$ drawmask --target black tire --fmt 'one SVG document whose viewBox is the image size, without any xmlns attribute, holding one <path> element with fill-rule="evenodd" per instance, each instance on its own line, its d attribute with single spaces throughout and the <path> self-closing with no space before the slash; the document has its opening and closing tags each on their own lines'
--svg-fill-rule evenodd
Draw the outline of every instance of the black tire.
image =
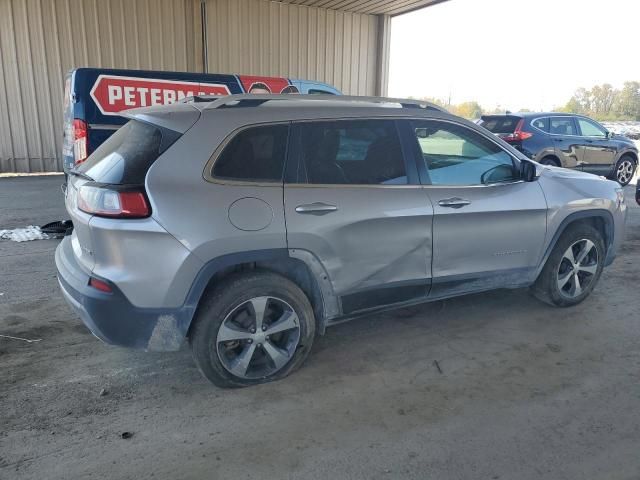
<svg viewBox="0 0 640 480">
<path fill-rule="evenodd" d="M 266 271 L 255 271 L 239 274 L 235 274 L 223 280 L 223 285 L 211 291 L 201 301 L 190 329 L 189 340 L 195 362 L 202 374 L 215 385 L 225 388 L 241 387 L 278 380 L 290 374 L 301 365 L 309 354 L 314 338 L 316 329 L 313 308 L 303 291 L 291 281 L 281 275 Z M 225 366 L 218 353 L 218 333 L 222 324 L 228 316 L 256 297 L 272 297 L 277 301 L 281 300 L 293 309 L 297 316 L 299 327 L 299 339 L 289 360 L 273 374 L 256 378 L 244 378 L 233 374 Z M 224 342 L 225 348 L 231 342 Z M 240 349 L 244 348 L 239 341 Z"/>
<path fill-rule="evenodd" d="M 567 307 L 575 305 L 583 301 L 591 292 L 597 283 L 602 272 L 605 258 L 605 245 L 604 240 L 600 232 L 588 224 L 576 224 L 568 227 L 559 238 L 536 281 L 532 287 L 533 294 L 542 301 L 551 305 L 561 307 Z M 585 283 L 585 278 L 590 281 L 582 290 L 582 293 L 571 298 L 568 293 L 560 289 L 559 285 L 561 268 L 565 268 L 567 261 L 564 256 L 570 247 L 583 240 L 591 241 L 597 253 L 597 263 L 594 273 L 588 275 L 582 271 L 569 268 L 570 271 L 580 273 L 584 276 L 580 283 Z M 563 273 L 570 276 L 574 275 L 571 273 Z"/>
<path fill-rule="evenodd" d="M 623 155 L 616 163 L 613 171 L 612 178 L 613 180 L 618 182 L 621 186 L 625 186 L 630 183 L 634 176 L 635 175 L 636 163 L 632 156 L 628 155 Z M 629 174 L 629 163 L 631 166 L 631 171 Z"/>
<path fill-rule="evenodd" d="M 561 166 L 558 160 L 553 157 L 549 156 L 542 158 L 540 162 L 543 165 L 554 166 L 559 167 Z"/>
</svg>

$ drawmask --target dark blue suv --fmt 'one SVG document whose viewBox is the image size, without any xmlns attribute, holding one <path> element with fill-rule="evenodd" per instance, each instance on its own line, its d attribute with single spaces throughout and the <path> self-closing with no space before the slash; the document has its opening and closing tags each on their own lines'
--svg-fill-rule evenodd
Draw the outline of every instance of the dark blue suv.
<svg viewBox="0 0 640 480">
<path fill-rule="evenodd" d="M 628 184 L 633 177 L 638 163 L 638 148 L 632 140 L 626 137 L 614 134 L 590 118 L 578 115 L 557 113 L 509 113 L 505 114 L 482 116 L 479 124 L 509 143 L 533 160 L 543 164 L 578 169 L 588 172 L 605 176 L 618 181 L 623 186 Z"/>
</svg>

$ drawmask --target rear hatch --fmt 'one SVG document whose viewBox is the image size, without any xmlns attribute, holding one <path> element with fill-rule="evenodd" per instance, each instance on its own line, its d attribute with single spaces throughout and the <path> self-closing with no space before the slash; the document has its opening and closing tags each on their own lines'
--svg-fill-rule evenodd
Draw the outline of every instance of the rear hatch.
<svg viewBox="0 0 640 480">
<path fill-rule="evenodd" d="M 496 135 L 502 138 L 514 133 L 518 124 L 522 118 L 522 117 L 511 115 L 482 115 L 480 125 Z"/>
<path fill-rule="evenodd" d="M 148 122 L 133 119 L 117 131 L 90 155 L 85 162 L 70 171 L 66 192 L 66 207 L 73 222 L 74 228 L 71 240 L 74 252 L 81 265 L 91 272 L 95 264 L 94 242 L 91 221 L 94 216 L 110 218 L 114 220 L 114 228 L 126 230 L 126 221 L 137 218 L 144 218 L 151 215 L 151 207 L 145 191 L 145 179 L 150 166 L 184 133 Z M 192 126 L 200 114 L 192 107 L 190 117 L 184 130 Z M 154 119 L 152 115 L 145 115 L 146 120 Z M 162 115 L 159 120 L 162 124 Z"/>
<path fill-rule="evenodd" d="M 516 115 L 510 115 L 485 115 L 481 117 L 480 125 L 505 141 L 509 143 L 519 150 L 522 148 L 522 142 L 533 135 L 531 132 L 525 131 L 525 122 L 523 117 Z"/>
</svg>

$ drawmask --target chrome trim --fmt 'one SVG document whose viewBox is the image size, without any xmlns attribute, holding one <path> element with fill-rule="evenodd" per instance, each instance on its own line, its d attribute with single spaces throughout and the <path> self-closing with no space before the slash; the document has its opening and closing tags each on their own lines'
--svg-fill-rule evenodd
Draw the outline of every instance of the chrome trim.
<svg viewBox="0 0 640 480">
<path fill-rule="evenodd" d="M 281 187 L 285 184 L 283 179 L 279 181 L 265 181 L 237 180 L 217 178 L 212 175 L 213 168 L 222 151 L 234 137 L 246 129 L 258 126 L 283 125 L 287 124 L 291 126 L 304 123 L 352 121 L 387 120 L 398 121 L 402 120 L 411 121 L 438 121 L 448 123 L 462 127 L 472 131 L 491 142 L 502 151 L 506 153 L 518 163 L 526 160 L 518 157 L 506 149 L 491 132 L 486 133 L 474 129 L 465 124 L 438 116 L 417 116 L 378 115 L 363 117 L 344 117 L 284 120 L 260 122 L 244 125 L 231 131 L 217 147 L 205 165 L 203 172 L 203 179 L 210 183 L 225 185 L 271 187 Z M 396 188 L 437 187 L 449 188 L 456 187 L 486 187 L 516 183 L 524 183 L 523 179 L 510 182 L 501 182 L 489 184 L 467 185 L 436 185 L 414 184 L 387 185 L 383 184 L 319 184 L 297 183 L 286 183 L 287 187 L 334 188 Z M 438 112 L 430 111 L 437 114 L 447 112 Z M 249 95 L 254 98 L 259 95 Z"/>
<path fill-rule="evenodd" d="M 88 124 L 89 129 L 98 130 L 117 130 L 124 125 L 118 125 L 102 124 L 98 124 L 92 123 L 94 124 Z"/>
</svg>

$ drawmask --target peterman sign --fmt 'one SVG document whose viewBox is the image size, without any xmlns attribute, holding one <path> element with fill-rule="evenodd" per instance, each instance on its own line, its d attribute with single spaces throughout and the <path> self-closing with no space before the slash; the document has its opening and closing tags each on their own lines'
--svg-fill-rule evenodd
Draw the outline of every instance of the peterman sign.
<svg viewBox="0 0 640 480">
<path fill-rule="evenodd" d="M 99 75 L 90 93 L 92 98 L 101 112 L 105 115 L 118 115 L 121 111 L 133 108 L 165 104 L 169 104 L 186 97 L 197 95 L 229 95 L 230 91 L 225 84 L 178 81 L 107 75 Z"/>
</svg>

